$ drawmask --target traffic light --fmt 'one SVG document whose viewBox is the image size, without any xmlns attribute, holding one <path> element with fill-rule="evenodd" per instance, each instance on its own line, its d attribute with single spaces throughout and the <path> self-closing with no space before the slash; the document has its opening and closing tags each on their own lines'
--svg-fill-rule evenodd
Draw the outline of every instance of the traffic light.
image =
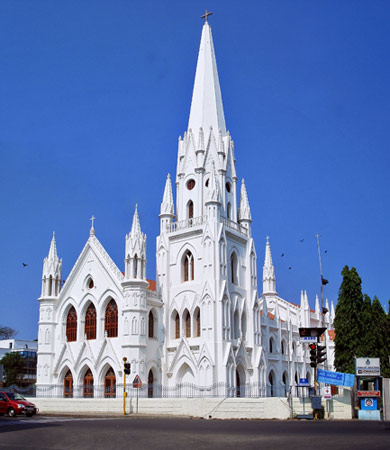
<svg viewBox="0 0 390 450">
<path fill-rule="evenodd" d="M 317 366 L 317 344 L 313 343 L 309 345 L 310 353 L 310 366 L 314 368 L 318 367 Z"/>
<path fill-rule="evenodd" d="M 327 359 L 326 356 L 326 346 L 317 345 L 316 360 L 317 364 L 321 364 Z"/>
<path fill-rule="evenodd" d="M 130 363 L 124 363 L 124 373 L 127 375 L 131 374 L 130 373 L 130 365 L 131 367 Z"/>
</svg>

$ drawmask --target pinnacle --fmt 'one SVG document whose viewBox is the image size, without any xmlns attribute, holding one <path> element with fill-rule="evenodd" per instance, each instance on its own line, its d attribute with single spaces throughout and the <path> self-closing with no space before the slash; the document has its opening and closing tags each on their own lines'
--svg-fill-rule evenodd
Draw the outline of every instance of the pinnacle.
<svg viewBox="0 0 390 450">
<path fill-rule="evenodd" d="M 136 205 L 132 224 L 131 233 L 129 234 L 133 235 L 133 236 L 141 233 L 140 220 L 139 222 L 138 207 L 136 203 Z"/>
<path fill-rule="evenodd" d="M 248 197 L 244 179 L 242 179 L 241 188 L 240 198 L 239 211 L 239 220 L 250 220 L 251 222 L 251 214 Z"/>
<path fill-rule="evenodd" d="M 161 204 L 160 213 L 163 214 L 174 214 L 174 207 L 172 189 L 170 174 L 168 174 L 167 177 L 163 196 L 163 200 Z"/>
<path fill-rule="evenodd" d="M 54 230 L 53 233 L 53 235 L 50 246 L 48 257 L 49 260 L 58 260 L 56 245 L 55 234 Z"/>
</svg>

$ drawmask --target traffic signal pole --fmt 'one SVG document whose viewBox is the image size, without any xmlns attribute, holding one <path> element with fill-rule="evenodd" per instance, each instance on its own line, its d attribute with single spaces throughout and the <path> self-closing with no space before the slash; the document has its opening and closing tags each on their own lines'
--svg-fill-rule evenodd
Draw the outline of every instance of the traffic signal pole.
<svg viewBox="0 0 390 450">
<path fill-rule="evenodd" d="M 125 366 L 127 359 L 126 357 L 123 357 L 124 366 L 123 375 L 124 379 L 123 380 L 123 415 L 126 415 L 126 399 L 127 395 L 126 388 L 126 377 Z"/>
</svg>

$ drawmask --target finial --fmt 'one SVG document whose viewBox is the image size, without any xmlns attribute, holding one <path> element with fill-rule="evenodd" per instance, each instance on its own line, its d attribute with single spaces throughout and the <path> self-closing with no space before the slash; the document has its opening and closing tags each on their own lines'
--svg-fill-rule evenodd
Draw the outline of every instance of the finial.
<svg viewBox="0 0 390 450">
<path fill-rule="evenodd" d="M 90 234 L 91 236 L 95 234 L 94 227 L 94 222 L 96 218 L 92 215 L 90 219 L 88 220 L 91 220 L 91 225 Z"/>
<path fill-rule="evenodd" d="M 211 12 L 207 11 L 207 8 L 205 11 L 205 14 L 204 14 L 200 17 L 205 19 L 205 23 L 208 23 L 208 16 L 214 14 Z"/>
<path fill-rule="evenodd" d="M 55 231 L 53 231 L 53 235 L 52 238 L 55 239 Z"/>
<path fill-rule="evenodd" d="M 269 242 L 269 240 L 270 238 L 267 234 L 266 239 L 267 245 Z"/>
</svg>

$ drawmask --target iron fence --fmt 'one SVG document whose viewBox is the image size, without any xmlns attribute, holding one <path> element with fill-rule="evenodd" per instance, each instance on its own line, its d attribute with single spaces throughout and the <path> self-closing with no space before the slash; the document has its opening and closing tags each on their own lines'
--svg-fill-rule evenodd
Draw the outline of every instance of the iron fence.
<svg viewBox="0 0 390 450">
<path fill-rule="evenodd" d="M 145 384 L 140 388 L 133 388 L 131 384 L 126 386 L 127 396 L 131 398 L 175 398 L 217 398 L 240 397 L 248 398 L 271 397 L 286 397 L 290 387 L 265 387 L 255 383 L 247 384 L 236 387 L 229 386 L 227 383 L 220 382 L 209 386 L 201 386 L 191 383 L 183 383 L 172 386 L 166 386 L 159 384 Z M 108 388 L 103 385 L 73 385 L 73 387 L 65 386 L 62 384 L 54 385 L 35 385 L 25 388 L 20 388 L 14 385 L 3 389 L 9 391 L 16 392 L 26 396 L 48 398 L 123 398 L 123 385 L 119 384 L 113 387 Z"/>
</svg>

